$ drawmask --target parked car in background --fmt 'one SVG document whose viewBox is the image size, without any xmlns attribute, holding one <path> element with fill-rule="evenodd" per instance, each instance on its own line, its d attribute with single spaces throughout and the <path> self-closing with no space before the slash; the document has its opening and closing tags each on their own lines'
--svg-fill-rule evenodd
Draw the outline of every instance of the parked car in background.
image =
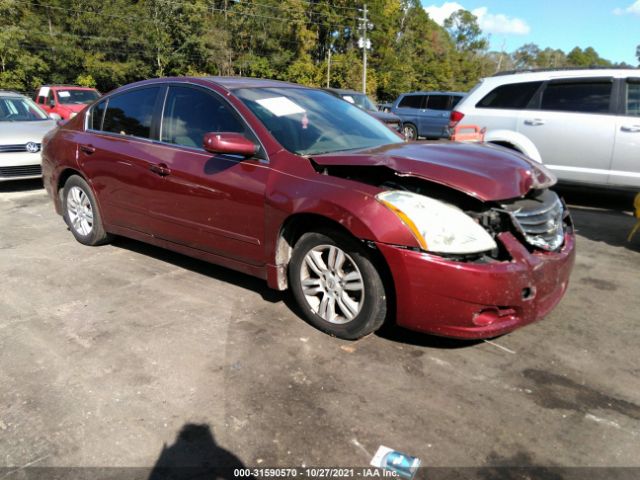
<svg viewBox="0 0 640 480">
<path fill-rule="evenodd" d="M 377 107 L 366 94 L 354 90 L 331 88 L 325 88 L 325 90 L 344 100 L 357 106 L 384 123 L 394 130 L 401 131 L 401 120 L 397 115 L 387 112 L 380 111 Z"/>
<path fill-rule="evenodd" d="M 539 319 L 551 311 L 566 292 L 575 254 L 573 226 L 566 206 L 550 188 L 554 180 L 540 165 L 508 150 L 483 144 L 410 143 L 359 108 L 321 90 L 276 81 L 230 77 L 152 79 L 118 88 L 46 137 L 43 152 L 44 184 L 57 209 L 80 244 L 91 245 L 106 243 L 114 233 L 151 243 L 265 279 L 273 289 L 291 288 L 302 313 L 312 325 L 341 338 L 355 339 L 378 329 L 388 317 L 408 328 L 453 337 L 473 338 L 494 337 Z"/>
<path fill-rule="evenodd" d="M 47 113 L 57 113 L 64 121 L 72 118 L 89 104 L 100 97 L 100 93 L 94 88 L 71 86 L 50 85 L 40 87 L 35 98 L 36 103 Z"/>
<path fill-rule="evenodd" d="M 0 90 L 0 181 L 36 178 L 41 177 L 41 147 L 42 139 L 47 132 L 56 126 L 56 121 L 52 119 L 29 98 L 16 92 Z"/>
<path fill-rule="evenodd" d="M 393 105 L 393 102 L 385 102 L 381 103 L 378 103 L 377 106 L 379 111 L 386 112 L 390 112 Z"/>
<path fill-rule="evenodd" d="M 424 136 L 429 139 L 437 139 L 448 136 L 448 124 L 451 111 L 466 94 L 458 92 L 413 92 L 402 94 L 396 99 L 391 108 L 391 112 L 397 115 L 402 121 L 404 137 L 412 141 Z"/>
<path fill-rule="evenodd" d="M 610 187 L 640 187 L 640 69 L 589 69 L 585 70 L 552 70 L 499 74 L 482 80 L 458 105 L 450 115 L 450 128 L 461 122 L 486 127 L 485 141 L 511 148 L 545 164 L 562 182 Z"/>
</svg>

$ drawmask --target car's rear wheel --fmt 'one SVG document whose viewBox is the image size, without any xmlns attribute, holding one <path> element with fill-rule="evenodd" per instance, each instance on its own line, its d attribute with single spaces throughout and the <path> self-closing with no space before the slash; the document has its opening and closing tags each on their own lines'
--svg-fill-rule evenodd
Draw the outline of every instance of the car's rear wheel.
<svg viewBox="0 0 640 480">
<path fill-rule="evenodd" d="M 74 236 L 80 243 L 93 246 L 107 243 L 110 239 L 110 235 L 105 231 L 93 192 L 85 180 L 81 177 L 77 175 L 73 175 L 66 181 L 63 192 L 63 201 L 64 219 Z"/>
<path fill-rule="evenodd" d="M 414 125 L 409 123 L 404 123 L 403 126 L 402 131 L 404 136 L 406 140 L 410 140 L 411 141 L 415 140 L 418 138 L 418 134 L 417 129 Z"/>
<path fill-rule="evenodd" d="M 321 330 L 344 339 L 357 339 L 378 329 L 384 322 L 387 312 L 387 297 L 381 277 L 374 263 L 359 242 L 341 232 L 305 233 L 296 243 L 289 266 L 289 278 L 294 298 L 308 321 Z"/>
</svg>

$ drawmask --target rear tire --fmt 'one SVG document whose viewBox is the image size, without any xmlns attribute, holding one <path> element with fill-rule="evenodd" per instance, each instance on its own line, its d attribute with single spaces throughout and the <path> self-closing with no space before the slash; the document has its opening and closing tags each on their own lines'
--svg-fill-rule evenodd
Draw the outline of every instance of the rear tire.
<svg viewBox="0 0 640 480">
<path fill-rule="evenodd" d="M 77 175 L 74 175 L 68 178 L 64 186 L 63 195 L 63 218 L 77 241 L 85 245 L 94 246 L 106 243 L 111 240 L 111 236 L 105 231 L 97 204 L 91 188 L 83 178 Z"/>
<path fill-rule="evenodd" d="M 289 279 L 293 295 L 304 316 L 312 325 L 329 334 L 343 339 L 354 340 L 369 334 L 381 327 L 387 315 L 388 300 L 380 274 L 368 254 L 358 241 L 341 232 L 329 231 L 323 233 L 313 232 L 302 235 L 295 245 L 289 267 Z"/>
<path fill-rule="evenodd" d="M 418 134 L 417 129 L 413 124 L 409 123 L 404 123 L 402 127 L 402 131 L 404 136 L 406 140 L 410 141 L 414 141 L 418 139 Z"/>
</svg>

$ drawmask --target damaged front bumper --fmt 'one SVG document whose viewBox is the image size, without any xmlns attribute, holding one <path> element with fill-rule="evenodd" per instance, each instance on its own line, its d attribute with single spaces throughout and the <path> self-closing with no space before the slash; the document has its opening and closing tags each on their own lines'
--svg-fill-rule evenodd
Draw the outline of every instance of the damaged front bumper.
<svg viewBox="0 0 640 480">
<path fill-rule="evenodd" d="M 509 232 L 500 233 L 497 237 L 511 257 L 510 261 L 500 261 L 481 263 L 454 261 L 435 255 L 380 243 L 376 244 L 389 266 L 394 280 L 396 297 L 396 323 L 409 329 L 447 337 L 474 339 L 495 337 L 540 319 L 547 315 L 560 301 L 567 289 L 569 278 L 575 259 L 575 238 L 572 230 L 564 234 L 564 244 L 558 252 L 536 251 L 531 253 Z"/>
</svg>

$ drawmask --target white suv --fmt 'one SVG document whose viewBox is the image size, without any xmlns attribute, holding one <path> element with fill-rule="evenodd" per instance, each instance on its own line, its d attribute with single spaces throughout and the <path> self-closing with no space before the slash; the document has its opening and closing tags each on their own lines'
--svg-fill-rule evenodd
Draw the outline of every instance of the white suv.
<svg viewBox="0 0 640 480">
<path fill-rule="evenodd" d="M 554 70 L 500 74 L 481 80 L 450 114 L 450 131 L 459 123 L 486 127 L 485 140 L 517 150 L 543 163 L 555 173 L 560 181 L 574 183 L 616 187 L 640 187 L 640 69 L 590 69 L 586 70 Z"/>
</svg>

